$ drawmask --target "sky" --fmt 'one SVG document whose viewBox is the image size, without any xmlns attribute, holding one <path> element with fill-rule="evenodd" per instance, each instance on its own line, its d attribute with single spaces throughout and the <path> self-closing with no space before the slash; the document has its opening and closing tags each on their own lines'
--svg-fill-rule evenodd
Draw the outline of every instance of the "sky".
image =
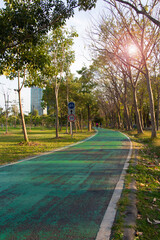
<svg viewBox="0 0 160 240">
<path fill-rule="evenodd" d="M 69 30 L 72 26 L 75 29 L 79 36 L 75 39 L 73 49 L 75 52 L 75 63 L 72 64 L 71 69 L 72 73 L 76 73 L 77 70 L 79 70 L 85 65 L 88 67 L 91 63 L 91 56 L 87 42 L 88 34 L 87 32 L 92 28 L 93 22 L 97 22 L 102 14 L 105 8 L 105 4 L 102 0 L 98 0 L 97 3 L 96 8 L 93 9 L 85 12 L 76 10 L 75 13 L 74 17 L 70 18 L 67 22 L 67 27 Z M 9 98 L 10 106 L 16 103 L 18 107 L 18 99 L 17 92 L 13 90 L 18 88 L 17 87 L 17 79 L 12 80 L 8 80 L 5 76 L 0 76 L 0 108 L 1 106 L 4 110 L 4 94 L 9 96 Z M 23 110 L 25 114 L 29 113 L 31 111 L 30 106 L 30 89 L 28 88 L 23 88 L 22 91 L 22 96 Z M 0 0 L 0 8 L 4 7 L 3 6 L 3 0 Z"/>
</svg>

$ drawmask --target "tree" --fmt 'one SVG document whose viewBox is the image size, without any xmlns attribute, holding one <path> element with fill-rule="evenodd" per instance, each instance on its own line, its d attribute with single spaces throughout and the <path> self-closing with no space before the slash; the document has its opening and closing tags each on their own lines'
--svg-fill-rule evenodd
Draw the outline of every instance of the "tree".
<svg viewBox="0 0 160 240">
<path fill-rule="evenodd" d="M 8 132 L 8 121 L 9 107 L 9 94 L 5 92 L 3 93 L 4 97 L 5 107 L 5 111 L 6 125 L 6 135 Z"/>
<path fill-rule="evenodd" d="M 26 80 L 26 76 L 27 70 L 31 68 L 36 70 L 37 68 L 39 69 L 43 68 L 44 64 L 44 63 L 48 62 L 48 57 L 45 53 L 46 51 L 44 43 L 46 40 L 45 38 L 41 38 L 41 41 L 35 48 L 33 44 L 29 43 L 25 46 L 21 46 L 20 48 L 15 51 L 14 50 L 14 49 L 10 50 L 10 53 L 12 57 L 12 62 L 8 61 L 9 60 L 4 61 L 2 65 L 1 66 L 3 70 L 3 74 L 7 76 L 8 78 L 12 80 L 12 79 L 17 78 L 18 80 L 18 88 L 16 91 L 18 92 L 19 104 L 20 114 L 21 116 L 22 128 L 24 136 L 24 141 L 27 142 L 29 141 L 27 133 L 25 121 L 23 111 L 21 99 L 21 92 L 23 87 L 24 87 Z"/>
<path fill-rule="evenodd" d="M 54 29 L 64 24 L 67 18 L 74 15 L 74 10 L 77 6 L 81 10 L 88 10 L 95 6 L 96 0 L 89 0 L 85 1 L 81 0 L 76 1 L 76 0 L 61 1 L 49 0 L 44 1 L 34 0 L 33 1 L 23 0 L 19 1 L 15 0 L 5 0 L 5 8 L 0 9 L 0 36 L 1 34 L 0 43 L 0 62 L 3 63 L 3 61 L 11 61 L 12 57 L 10 53 L 14 49 L 15 52 L 25 46 L 31 43 L 35 46 L 40 42 L 41 36 L 46 34 L 49 30 Z"/>
<path fill-rule="evenodd" d="M 42 69 L 37 69 L 30 67 L 29 72 L 28 84 L 31 86 L 33 85 L 41 87 L 46 87 L 53 88 L 55 92 L 56 117 L 56 138 L 60 137 L 59 136 L 58 132 L 59 118 L 59 103 L 58 99 L 59 89 L 61 83 L 65 76 L 65 72 L 67 72 L 69 67 L 74 60 L 74 53 L 71 49 L 71 48 L 73 44 L 73 40 L 77 35 L 75 31 L 68 32 L 65 28 L 61 27 L 57 28 L 53 31 L 51 33 L 47 42 L 46 43 L 46 54 L 48 57 L 49 61 L 44 64 Z"/>
<path fill-rule="evenodd" d="M 85 100 L 85 104 L 88 111 L 88 131 L 91 131 L 92 124 L 91 123 L 92 118 L 91 116 L 93 112 L 92 106 L 94 105 L 94 98 L 92 92 L 96 85 L 97 84 L 93 81 L 94 79 L 94 67 L 91 65 L 87 70 L 87 67 L 82 67 L 82 69 L 76 72 L 80 75 L 81 75 L 79 79 L 81 86 L 81 92 Z"/>
<path fill-rule="evenodd" d="M 139 0 L 140 1 L 136 1 L 130 0 L 131 1 L 119 0 L 114 0 L 117 2 L 121 3 L 125 6 L 130 8 L 131 9 L 132 9 L 138 14 L 144 15 L 145 16 L 151 21 L 155 24 L 160 27 L 160 21 L 156 18 L 152 16 L 155 15 L 155 11 L 156 13 L 156 10 L 158 15 L 158 11 L 157 10 L 160 5 L 159 0 L 150 1 L 149 4 L 147 0 L 146 2 Z M 111 0 L 104 0 L 105 2 L 109 2 L 111 4 L 114 2 Z"/>
<path fill-rule="evenodd" d="M 112 1 L 112 6 L 115 10 L 111 9 L 112 16 L 114 16 L 114 21 L 112 17 L 109 23 L 104 18 L 104 26 L 102 23 L 100 26 L 100 31 L 101 33 L 99 41 L 99 50 L 105 55 L 109 56 L 113 63 L 121 62 L 127 68 L 127 74 L 131 80 L 132 86 L 134 92 L 135 106 L 136 108 L 136 101 L 135 89 L 139 75 L 143 74 L 146 80 L 149 97 L 151 117 L 152 129 L 152 137 L 156 137 L 156 128 L 155 117 L 154 102 L 148 63 L 150 62 L 151 56 L 154 48 L 158 41 L 159 37 L 158 27 L 152 24 L 149 20 L 144 18 L 144 16 L 138 17 L 131 12 L 124 11 L 123 9 L 116 5 L 116 1 Z M 129 56 L 128 52 L 131 45 L 133 45 L 137 48 L 137 52 L 136 56 Z M 137 76 L 135 77 L 135 81 L 133 81 L 133 72 L 137 71 Z M 137 120 L 139 119 L 138 112 L 137 113 Z M 131 75 L 131 68 L 133 69 Z"/>
<path fill-rule="evenodd" d="M 16 122 L 18 114 L 18 108 L 16 104 L 13 104 L 12 107 L 12 113 L 14 117 L 14 126 L 16 129 Z"/>
<path fill-rule="evenodd" d="M 123 105 L 124 117 L 124 122 L 123 120 L 126 129 L 129 130 L 132 128 L 131 123 L 129 111 L 129 95 L 131 99 L 131 95 L 129 89 L 130 89 L 130 85 L 127 78 L 127 75 L 123 68 L 122 69 L 117 66 L 114 65 L 111 60 L 107 59 L 103 56 L 99 56 L 97 60 L 96 58 L 94 65 L 95 63 L 98 68 L 99 82 L 99 90 L 104 97 L 99 97 L 101 103 L 102 100 L 102 102 L 106 101 L 105 105 L 107 109 L 107 113 L 107 114 L 111 116 L 109 118 L 113 120 L 113 112 L 116 110 L 117 112 L 115 115 L 117 115 L 118 127 L 120 127 L 120 120 L 121 116 L 120 110 L 121 104 Z M 104 112 L 106 112 L 106 109 L 103 108 Z M 115 121 L 112 121 L 112 126 L 114 122 Z M 110 114 L 112 111 L 112 117 Z"/>
</svg>

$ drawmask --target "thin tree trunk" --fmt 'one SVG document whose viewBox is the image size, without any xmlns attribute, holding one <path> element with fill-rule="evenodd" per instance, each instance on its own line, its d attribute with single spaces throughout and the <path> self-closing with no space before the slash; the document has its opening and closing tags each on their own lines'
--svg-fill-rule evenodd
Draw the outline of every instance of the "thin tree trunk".
<svg viewBox="0 0 160 240">
<path fill-rule="evenodd" d="M 73 128 L 72 122 L 68 122 L 70 123 L 70 132 L 71 136 L 73 132 L 72 126 Z"/>
<path fill-rule="evenodd" d="M 121 126 L 120 122 L 121 120 L 120 116 L 120 112 L 118 111 L 117 111 L 117 115 L 118 125 L 118 129 L 120 129 L 120 124 Z"/>
<path fill-rule="evenodd" d="M 136 89 L 133 85 L 132 87 L 133 91 L 134 104 L 136 116 L 136 120 L 137 128 L 138 133 L 143 133 L 142 125 L 141 122 L 140 115 L 138 107 L 137 98 Z"/>
<path fill-rule="evenodd" d="M 56 81 L 55 91 L 56 105 L 56 138 L 60 137 L 59 136 L 58 128 L 59 126 L 59 120 L 58 116 L 59 112 L 58 105 L 58 86 Z"/>
<path fill-rule="evenodd" d="M 127 127 L 126 125 L 128 131 L 132 130 L 131 129 L 131 124 L 130 120 L 128 107 L 127 104 L 127 83 L 126 76 L 124 73 L 124 87 L 125 89 L 123 102 L 125 115 L 126 117 L 126 123 Z"/>
<path fill-rule="evenodd" d="M 63 128 L 62 123 L 62 112 L 61 115 L 61 122 L 60 127 L 60 131 L 62 131 L 62 126 Z"/>
<path fill-rule="evenodd" d="M 142 93 L 140 101 L 140 116 L 142 127 L 143 130 L 144 128 L 144 124 L 143 111 L 143 93 Z"/>
<path fill-rule="evenodd" d="M 91 125 L 90 112 L 90 105 L 88 103 L 88 131 L 91 132 Z"/>
<path fill-rule="evenodd" d="M 157 128 L 157 132 L 159 129 L 159 114 L 160 100 L 160 90 L 158 87 L 158 91 L 157 104 L 157 115 L 156 113 L 157 117 L 156 115 Z"/>
<path fill-rule="evenodd" d="M 83 129 L 83 118 L 82 111 L 80 115 L 81 128 L 81 133 Z"/>
<path fill-rule="evenodd" d="M 66 80 L 67 80 L 66 84 L 67 82 L 67 94 L 66 98 L 67 102 L 67 110 L 68 110 L 69 96 L 69 92 L 68 79 L 68 75 Z M 68 111 L 67 114 L 67 119 L 66 130 L 66 134 L 68 134 L 68 122 L 69 124 L 68 117 Z"/>
<path fill-rule="evenodd" d="M 129 113 L 128 108 L 125 103 L 124 105 L 124 111 L 126 119 L 126 128 L 129 132 L 131 129 L 131 125 L 129 117 Z"/>
<path fill-rule="evenodd" d="M 80 125 L 80 121 L 78 117 L 76 119 L 78 129 L 80 130 L 81 129 Z"/>
<path fill-rule="evenodd" d="M 146 63 L 145 65 L 145 69 L 146 71 L 145 76 L 147 83 L 147 87 L 149 95 L 150 108 L 151 118 L 152 133 L 151 137 L 153 138 L 157 136 L 156 129 L 155 113 L 154 104 L 153 94 L 151 85 L 151 81 L 149 75 L 148 69 Z"/>
<path fill-rule="evenodd" d="M 22 124 L 22 129 L 24 136 L 25 143 L 26 142 L 30 141 L 28 139 L 28 137 L 26 128 L 24 116 L 22 108 L 21 97 L 21 90 L 22 88 L 20 86 L 20 73 L 18 70 L 18 90 L 19 104 L 20 111 Z M 24 73 L 25 75 L 25 72 Z"/>
<path fill-rule="evenodd" d="M 4 93 L 5 109 L 6 125 L 5 123 L 6 127 L 6 135 L 8 132 L 8 111 L 9 97 L 7 93 L 7 97 L 5 93 Z"/>
<path fill-rule="evenodd" d="M 75 123 L 75 132 L 77 133 L 78 124 L 76 120 Z"/>
<path fill-rule="evenodd" d="M 120 110 L 120 106 L 117 101 L 116 102 L 114 98 L 114 103 L 116 107 L 117 111 L 117 117 L 116 115 L 117 121 L 117 123 L 118 127 L 117 125 L 118 129 L 120 129 L 120 124 L 121 126 L 120 121 L 121 123 Z"/>
</svg>

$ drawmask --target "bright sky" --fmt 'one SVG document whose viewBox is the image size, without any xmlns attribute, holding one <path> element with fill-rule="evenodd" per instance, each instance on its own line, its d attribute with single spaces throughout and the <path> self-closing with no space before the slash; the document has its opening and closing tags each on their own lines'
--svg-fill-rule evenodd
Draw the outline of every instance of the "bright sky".
<svg viewBox="0 0 160 240">
<path fill-rule="evenodd" d="M 89 51 L 87 44 L 87 31 L 91 28 L 92 24 L 92 22 L 97 22 L 100 17 L 100 13 L 101 15 L 104 10 L 105 2 L 104 4 L 103 0 L 98 0 L 97 3 L 96 8 L 86 12 L 76 10 L 74 17 L 69 19 L 67 22 L 68 30 L 71 26 L 74 27 L 77 32 L 79 36 L 79 37 L 75 39 L 75 43 L 73 48 L 75 52 L 75 56 L 76 60 L 71 69 L 73 73 L 76 73 L 76 70 L 80 70 L 83 65 L 89 66 L 91 62 L 90 59 L 91 59 Z M 18 98 L 17 93 L 13 90 L 17 88 L 17 79 L 13 80 L 9 80 L 4 76 L 0 76 L 0 107 L 4 107 L 4 94 L 9 94 L 9 98 L 10 104 L 14 104 L 15 100 L 18 104 Z M 24 113 L 26 113 L 30 112 L 30 89 L 28 88 L 23 88 L 22 91 L 22 95 L 23 109 Z M 3 0 L 0 0 L 0 8 L 4 7 L 3 6 Z"/>
</svg>

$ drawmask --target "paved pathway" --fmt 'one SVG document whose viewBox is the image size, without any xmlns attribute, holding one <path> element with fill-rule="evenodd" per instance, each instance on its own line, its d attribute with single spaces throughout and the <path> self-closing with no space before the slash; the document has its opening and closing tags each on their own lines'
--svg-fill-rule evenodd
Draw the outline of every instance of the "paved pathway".
<svg viewBox="0 0 160 240">
<path fill-rule="evenodd" d="M 97 135 L 90 139 L 82 143 L 57 152 L 26 161 L 0 168 L 0 240 L 70 240 L 88 240 L 95 239 L 107 207 L 121 173 L 129 151 L 129 139 L 121 133 L 115 131 L 100 129 Z"/>
</svg>

